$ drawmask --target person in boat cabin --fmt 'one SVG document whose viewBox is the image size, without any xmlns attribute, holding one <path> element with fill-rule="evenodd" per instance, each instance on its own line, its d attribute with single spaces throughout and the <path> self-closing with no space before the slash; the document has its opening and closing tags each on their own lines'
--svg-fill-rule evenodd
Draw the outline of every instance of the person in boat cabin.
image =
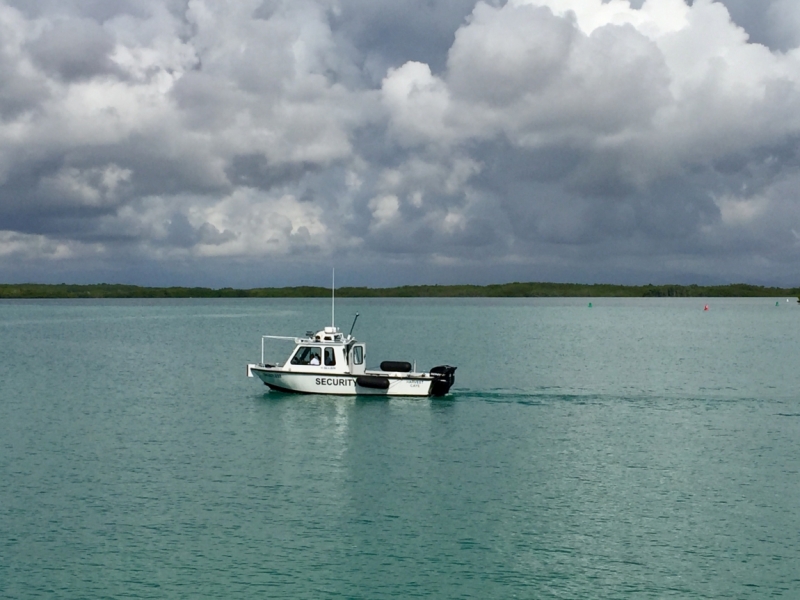
<svg viewBox="0 0 800 600">
<path fill-rule="evenodd" d="M 324 348 L 324 358 L 325 358 L 324 362 L 325 366 L 335 366 L 336 362 L 334 353 L 333 348 Z"/>
<path fill-rule="evenodd" d="M 320 364 L 320 358 L 318 354 L 314 353 L 313 353 L 309 362 L 309 365 L 314 366 L 319 366 Z"/>
</svg>

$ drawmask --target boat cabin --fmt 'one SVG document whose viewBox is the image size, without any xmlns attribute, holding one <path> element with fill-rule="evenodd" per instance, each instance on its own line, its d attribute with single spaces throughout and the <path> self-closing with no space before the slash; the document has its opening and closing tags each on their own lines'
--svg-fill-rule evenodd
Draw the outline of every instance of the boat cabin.
<svg viewBox="0 0 800 600">
<path fill-rule="evenodd" d="M 294 339 L 296 346 L 289 359 L 281 368 L 288 372 L 351 374 L 357 375 L 365 373 L 366 357 L 365 344 L 356 341 L 350 334 L 346 336 L 336 327 L 326 327 L 317 333 L 309 332 L 302 338 L 289 338 L 277 336 L 262 336 L 262 364 L 264 364 L 264 339 Z"/>
</svg>

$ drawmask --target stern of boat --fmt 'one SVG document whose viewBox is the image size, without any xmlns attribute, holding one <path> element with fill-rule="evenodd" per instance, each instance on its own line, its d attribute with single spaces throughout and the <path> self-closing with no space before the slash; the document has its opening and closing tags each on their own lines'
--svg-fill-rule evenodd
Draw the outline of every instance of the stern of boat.
<svg viewBox="0 0 800 600">
<path fill-rule="evenodd" d="M 433 379 L 430 390 L 430 396 L 443 396 L 448 393 L 455 380 L 454 374 L 457 368 L 457 367 L 447 365 L 435 366 L 429 371 Z"/>
</svg>

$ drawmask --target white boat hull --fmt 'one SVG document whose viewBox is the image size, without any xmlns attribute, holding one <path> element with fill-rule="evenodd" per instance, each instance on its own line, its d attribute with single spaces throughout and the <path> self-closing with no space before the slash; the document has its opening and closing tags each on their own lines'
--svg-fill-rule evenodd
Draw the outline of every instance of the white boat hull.
<svg viewBox="0 0 800 600">
<path fill-rule="evenodd" d="M 348 374 L 336 374 L 291 372 L 250 363 L 247 368 L 249 376 L 258 378 L 271 389 L 278 391 L 312 394 L 341 395 L 411 396 L 429 396 L 434 379 L 429 374 L 415 373 L 391 373 L 368 371 L 362 375 Z M 373 387 L 375 383 L 389 385 L 384 389 Z M 361 385 L 366 383 L 371 385 Z"/>
</svg>

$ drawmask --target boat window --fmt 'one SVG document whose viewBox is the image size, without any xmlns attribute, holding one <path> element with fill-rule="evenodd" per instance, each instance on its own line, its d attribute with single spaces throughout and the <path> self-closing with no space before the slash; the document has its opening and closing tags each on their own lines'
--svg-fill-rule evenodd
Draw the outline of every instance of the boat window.
<svg viewBox="0 0 800 600">
<path fill-rule="evenodd" d="M 334 349 L 329 347 L 324 349 L 324 364 L 327 366 L 335 366 L 336 362 L 334 353 Z"/>
<path fill-rule="evenodd" d="M 359 365 L 363 363 L 363 346 L 353 346 L 353 364 Z"/>
<path fill-rule="evenodd" d="M 319 347 L 305 346 L 300 346 L 294 356 L 291 360 L 291 364 L 296 365 L 320 365 L 321 350 Z"/>
</svg>

